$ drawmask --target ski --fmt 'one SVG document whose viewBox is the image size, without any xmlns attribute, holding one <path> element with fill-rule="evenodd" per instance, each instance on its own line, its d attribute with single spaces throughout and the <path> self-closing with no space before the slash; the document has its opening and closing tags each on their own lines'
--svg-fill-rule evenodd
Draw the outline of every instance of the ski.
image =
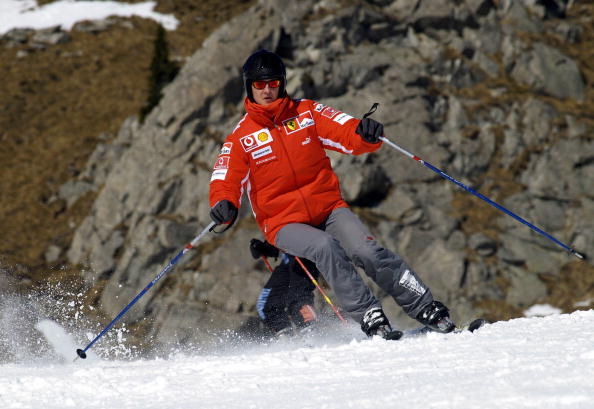
<svg viewBox="0 0 594 409">
<path fill-rule="evenodd" d="M 398 338 L 391 338 L 394 339 L 400 339 L 413 338 L 434 332 L 440 333 L 426 326 L 422 326 L 417 328 L 409 330 L 401 331 L 397 331 L 403 334 Z M 473 332 L 477 330 L 485 325 L 489 323 L 486 319 L 481 318 L 477 318 L 466 325 L 457 328 L 450 333 L 461 333 L 466 331 Z"/>
<path fill-rule="evenodd" d="M 474 320 L 468 325 L 466 329 L 471 332 L 473 332 L 486 325 L 490 322 L 483 318 L 479 318 Z"/>
<path fill-rule="evenodd" d="M 386 334 L 384 339 L 389 340 L 398 340 L 402 338 L 404 334 L 404 332 L 399 330 L 392 330 Z"/>
</svg>

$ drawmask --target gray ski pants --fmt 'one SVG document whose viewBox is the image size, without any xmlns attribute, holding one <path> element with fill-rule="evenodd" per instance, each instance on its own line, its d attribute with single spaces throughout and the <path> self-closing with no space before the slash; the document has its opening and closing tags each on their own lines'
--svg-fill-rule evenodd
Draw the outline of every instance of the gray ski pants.
<svg viewBox="0 0 594 409">
<path fill-rule="evenodd" d="M 349 208 L 338 208 L 332 212 L 325 222 L 316 227 L 300 223 L 290 223 L 279 231 L 276 238 L 276 246 L 286 253 L 310 260 L 314 263 L 336 294 L 338 301 L 351 318 L 360 323 L 364 314 L 369 308 L 381 306 L 379 301 L 364 282 L 353 266 L 361 267 L 366 274 L 395 300 L 410 317 L 415 318 L 421 309 L 433 301 L 433 296 L 428 288 L 407 263 L 396 254 L 380 246 L 355 214 Z"/>
</svg>

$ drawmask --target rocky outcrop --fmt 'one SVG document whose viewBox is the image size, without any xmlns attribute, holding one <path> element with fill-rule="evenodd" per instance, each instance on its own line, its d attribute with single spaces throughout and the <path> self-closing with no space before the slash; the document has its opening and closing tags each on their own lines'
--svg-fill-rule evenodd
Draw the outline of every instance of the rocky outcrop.
<svg viewBox="0 0 594 409">
<path fill-rule="evenodd" d="M 88 189 L 99 192 L 91 213 L 79 227 L 68 253 L 69 261 L 90 266 L 84 273 L 88 285 L 102 289 L 101 306 L 112 317 L 146 285 L 171 257 L 209 222 L 208 189 L 211 168 L 222 141 L 241 116 L 243 95 L 240 67 L 249 53 L 262 47 L 277 51 L 288 63 L 288 90 L 292 96 L 314 98 L 360 117 L 376 101 L 381 105 L 374 117 L 385 124 L 386 137 L 538 225 L 561 240 L 584 250 L 594 247 L 594 165 L 594 142 L 581 118 L 561 113 L 550 100 L 584 101 L 587 91 L 578 64 L 550 43 L 529 42 L 523 32 L 541 32 L 552 11 L 534 2 L 419 0 L 415 4 L 405 1 L 378 1 L 347 7 L 334 2 L 262 0 L 247 12 L 224 25 L 204 43 L 165 90 L 164 98 L 142 125 L 130 118 L 112 143 L 100 145 L 89 163 L 88 171 L 63 189 L 63 196 L 72 203 Z M 475 302 L 487 299 L 500 301 L 521 309 L 547 295 L 540 274 L 555 274 L 570 260 L 562 249 L 385 145 L 378 153 L 359 157 L 330 155 L 341 180 L 344 195 L 384 244 L 404 256 L 432 288 L 435 295 L 446 302 L 460 322 L 482 313 Z M 248 251 L 249 238 L 261 236 L 246 204 L 236 227 L 222 235 L 211 234 L 123 318 L 132 323 L 149 316 L 151 333 L 163 342 L 172 339 L 190 342 L 200 338 L 209 330 L 237 327 L 255 314 L 255 300 L 267 276 L 264 266 L 252 260 Z M 389 315 L 403 325 L 410 324 L 391 300 L 383 300 Z"/>
</svg>

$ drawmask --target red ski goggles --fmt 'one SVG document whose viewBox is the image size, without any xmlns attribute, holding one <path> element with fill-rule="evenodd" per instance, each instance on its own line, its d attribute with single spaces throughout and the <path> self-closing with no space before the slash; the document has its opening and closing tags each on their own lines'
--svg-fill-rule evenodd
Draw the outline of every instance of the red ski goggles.
<svg viewBox="0 0 594 409">
<path fill-rule="evenodd" d="M 252 84 L 254 88 L 260 90 L 264 89 L 267 85 L 271 88 L 276 88 L 280 87 L 281 83 L 281 79 L 273 79 L 275 80 L 271 80 L 265 81 L 263 80 L 253 81 Z"/>
</svg>

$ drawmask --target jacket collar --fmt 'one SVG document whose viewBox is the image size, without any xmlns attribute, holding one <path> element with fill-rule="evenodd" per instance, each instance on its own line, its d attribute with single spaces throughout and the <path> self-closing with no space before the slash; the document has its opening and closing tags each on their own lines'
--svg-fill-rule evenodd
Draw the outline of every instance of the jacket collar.
<svg viewBox="0 0 594 409">
<path fill-rule="evenodd" d="M 279 124 L 281 119 L 284 118 L 284 114 L 293 106 L 294 102 L 288 95 L 284 96 L 265 106 L 251 101 L 246 97 L 244 101 L 244 106 L 248 116 L 255 122 L 260 125 L 271 129 L 275 124 Z"/>
</svg>

